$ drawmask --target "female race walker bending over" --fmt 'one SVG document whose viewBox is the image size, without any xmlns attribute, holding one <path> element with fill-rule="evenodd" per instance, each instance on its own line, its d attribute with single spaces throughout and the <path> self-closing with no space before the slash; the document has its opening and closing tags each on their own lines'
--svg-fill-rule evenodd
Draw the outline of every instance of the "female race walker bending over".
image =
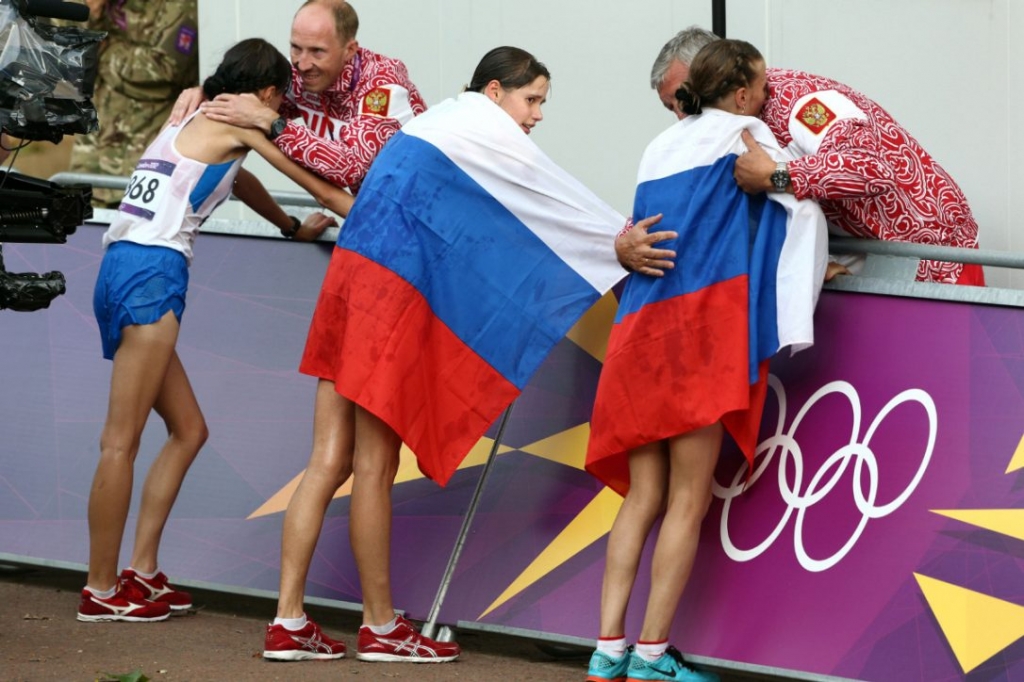
<svg viewBox="0 0 1024 682">
<path fill-rule="evenodd" d="M 94 309 L 99 325 L 104 357 L 114 360 L 107 417 L 101 438 L 100 456 L 89 499 L 90 556 L 87 586 L 82 591 L 77 619 L 84 621 L 156 621 L 191 607 L 190 595 L 171 586 L 158 567 L 158 548 L 163 529 L 186 472 L 208 436 L 207 426 L 175 348 L 184 307 L 193 243 L 201 223 L 235 190 L 238 196 L 288 236 L 305 242 L 316 238 L 334 220 L 317 213 L 302 222 L 286 215 L 252 175 L 237 176 L 246 153 L 252 148 L 316 197 L 320 204 L 344 216 L 353 202 L 352 196 L 293 164 L 259 131 L 213 122 L 199 112 L 178 126 L 167 127 L 146 150 L 129 183 L 118 214 L 103 238 L 105 251 L 94 295 Z M 291 80 L 289 61 L 267 42 L 251 38 L 232 47 L 204 87 L 209 98 L 221 93 L 253 93 L 272 108 L 278 106 Z M 118 576 L 117 565 L 132 492 L 134 463 L 149 411 L 155 410 L 165 422 L 169 437 L 151 467 L 144 485 L 130 566 Z"/>
<path fill-rule="evenodd" d="M 694 668 L 668 642 L 679 600 L 690 577 L 702 523 L 712 498 L 712 478 L 725 430 L 752 464 L 766 391 L 767 360 L 782 347 L 805 348 L 813 342 L 813 312 L 826 270 L 827 244 L 825 221 L 817 204 L 782 194 L 748 196 L 736 186 L 732 172 L 737 156 L 746 150 L 741 134 L 747 130 L 778 159 L 782 156 L 768 128 L 755 117 L 766 96 L 765 63 L 757 49 L 742 41 L 722 40 L 706 45 L 691 63 L 689 79 L 676 94 L 688 116 L 664 132 L 647 147 L 640 168 L 633 215 L 663 214 L 663 223 L 680 235 L 662 244 L 678 253 L 678 264 L 661 278 L 633 273 L 624 289 L 597 392 L 586 469 L 625 497 L 609 536 L 601 603 L 600 637 L 587 677 L 590 682 L 670 680 L 691 682 L 717 680 L 716 674 Z M 626 612 L 646 539 L 659 515 L 664 515 L 654 550 L 648 599 L 636 648 L 626 648 Z"/>
</svg>

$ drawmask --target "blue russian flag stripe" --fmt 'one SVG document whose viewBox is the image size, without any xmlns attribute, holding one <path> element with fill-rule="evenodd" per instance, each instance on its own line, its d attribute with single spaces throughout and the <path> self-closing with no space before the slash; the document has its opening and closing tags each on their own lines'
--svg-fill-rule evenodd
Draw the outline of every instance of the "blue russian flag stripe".
<svg viewBox="0 0 1024 682">
<path fill-rule="evenodd" d="M 676 230 L 680 237 L 658 245 L 676 250 L 678 257 L 674 268 L 661 278 L 631 276 L 624 291 L 617 315 L 616 322 L 648 305 L 686 295 L 743 275 L 749 276 L 750 350 L 749 367 L 752 384 L 757 379 L 759 363 L 776 352 L 779 345 L 776 303 L 776 281 L 779 257 L 786 234 L 786 213 L 784 208 L 762 195 L 749 196 L 737 189 L 732 176 L 736 155 L 728 154 L 711 165 L 689 169 L 676 174 L 642 183 L 637 188 L 633 215 L 665 214 L 674 222 L 663 221 L 659 228 Z"/>
<path fill-rule="evenodd" d="M 419 138 L 398 131 L 372 166 L 356 203 L 339 235 L 338 246 L 358 253 L 392 270 L 422 293 L 436 316 L 471 348 L 515 386 L 522 389 L 553 346 L 566 334 L 573 323 L 599 298 L 599 292 L 542 241 L 530 229 L 434 146 Z"/>
</svg>

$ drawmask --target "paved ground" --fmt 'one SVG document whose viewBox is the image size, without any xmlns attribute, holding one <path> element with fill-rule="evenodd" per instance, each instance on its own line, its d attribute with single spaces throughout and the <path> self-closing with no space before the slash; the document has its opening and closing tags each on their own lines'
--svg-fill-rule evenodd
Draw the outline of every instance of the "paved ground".
<svg viewBox="0 0 1024 682">
<path fill-rule="evenodd" d="M 458 639 L 465 653 L 457 663 L 430 665 L 362 663 L 350 658 L 330 662 L 270 663 L 260 657 L 263 630 L 275 604 L 265 599 L 194 590 L 197 613 L 154 624 L 79 623 L 74 618 L 84 574 L 59 569 L 0 566 L 0 682 L 121 680 L 139 682 L 131 673 L 138 671 L 155 682 L 259 681 L 270 680 L 313 682 L 337 679 L 480 682 L 498 680 L 505 682 L 583 682 L 589 652 L 557 648 L 551 656 L 551 648 L 529 640 L 486 633 L 459 632 Z M 359 622 L 357 614 L 312 606 L 309 613 L 330 634 L 352 645 Z M 723 682 L 747 682 L 775 679 L 723 674 Z"/>
</svg>

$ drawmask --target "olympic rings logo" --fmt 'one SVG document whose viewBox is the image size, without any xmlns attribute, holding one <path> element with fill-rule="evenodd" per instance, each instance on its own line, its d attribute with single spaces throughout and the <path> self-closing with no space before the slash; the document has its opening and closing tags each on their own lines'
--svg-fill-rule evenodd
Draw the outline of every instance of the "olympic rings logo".
<svg viewBox="0 0 1024 682">
<path fill-rule="evenodd" d="M 747 467 L 744 463 L 737 471 L 729 488 L 713 481 L 713 494 L 724 501 L 720 526 L 720 538 L 727 556 L 738 562 L 750 561 L 765 552 L 779 537 L 795 512 L 794 547 L 800 566 L 811 572 L 822 572 L 838 564 L 852 549 L 862 534 L 869 521 L 887 516 L 903 505 L 918 486 L 930 462 L 936 440 L 937 416 L 935 405 L 930 395 L 919 389 L 904 390 L 886 404 L 868 428 L 861 441 L 860 434 L 862 416 L 859 395 L 852 385 L 843 381 L 830 382 L 813 394 L 795 417 L 787 433 L 784 429 L 787 404 L 784 388 L 776 376 L 770 374 L 767 382 L 779 401 L 779 413 L 775 434 L 760 443 L 755 454 L 755 468 L 746 486 Z M 924 409 L 928 422 L 928 440 L 917 471 L 905 489 L 891 501 L 881 504 L 877 498 L 879 486 L 879 464 L 871 445 L 872 438 L 885 418 L 899 406 L 915 403 Z M 803 530 L 807 511 L 833 490 L 852 462 L 853 466 L 853 497 L 861 518 L 852 534 L 841 548 L 830 556 L 818 559 L 810 556 L 804 547 Z M 729 534 L 729 516 L 733 501 L 760 478 L 775 458 L 778 453 L 778 485 L 783 500 L 788 506 L 780 521 L 764 541 L 748 550 L 736 547 Z M 825 397 L 834 393 L 844 396 L 850 404 L 853 420 L 849 441 L 822 464 L 804 489 L 804 462 L 800 445 L 795 435 L 809 410 Z M 793 471 L 793 482 L 788 479 L 787 471 Z"/>
</svg>

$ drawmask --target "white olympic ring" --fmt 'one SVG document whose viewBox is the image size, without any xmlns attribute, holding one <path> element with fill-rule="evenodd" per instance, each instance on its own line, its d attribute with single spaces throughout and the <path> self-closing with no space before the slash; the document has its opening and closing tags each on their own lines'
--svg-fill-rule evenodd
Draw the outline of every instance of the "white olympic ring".
<svg viewBox="0 0 1024 682">
<path fill-rule="evenodd" d="M 858 393 L 852 385 L 843 381 L 834 381 L 824 386 L 812 395 L 794 418 L 788 433 L 783 429 L 788 406 L 784 389 L 777 377 L 769 374 L 768 383 L 780 403 L 775 433 L 759 444 L 755 456 L 755 468 L 748 483 L 746 462 L 737 471 L 729 488 L 713 482 L 713 494 L 724 501 L 720 526 L 720 538 L 726 555 L 738 562 L 750 561 L 765 552 L 781 534 L 795 510 L 794 549 L 801 566 L 812 573 L 832 568 L 847 555 L 861 536 L 869 520 L 886 517 L 903 505 L 918 486 L 930 462 L 936 440 L 937 414 L 932 397 L 921 389 L 909 389 L 896 396 L 883 407 L 864 435 L 863 443 L 858 440 L 861 426 L 861 407 Z M 879 465 L 870 443 L 877 429 L 893 409 L 906 402 L 916 402 L 922 406 L 928 418 L 928 440 L 922 460 L 913 478 L 902 492 L 887 504 L 877 505 Z M 840 549 L 826 559 L 815 559 L 804 548 L 803 531 L 806 512 L 831 492 L 847 469 L 851 459 L 855 460 L 853 475 L 853 497 L 861 517 L 854 532 Z M 759 479 L 772 461 L 776 452 L 780 453 L 778 465 L 779 491 L 787 508 L 780 521 L 764 541 L 750 549 L 737 548 L 729 534 L 729 514 L 733 501 Z M 827 458 L 811 479 L 803 493 L 804 462 L 800 446 L 795 434 L 811 407 L 831 393 L 840 393 L 849 401 L 853 417 L 849 442 Z M 787 473 L 791 470 L 795 481 L 790 486 Z M 865 469 L 867 474 L 867 492 L 864 487 Z"/>
</svg>

